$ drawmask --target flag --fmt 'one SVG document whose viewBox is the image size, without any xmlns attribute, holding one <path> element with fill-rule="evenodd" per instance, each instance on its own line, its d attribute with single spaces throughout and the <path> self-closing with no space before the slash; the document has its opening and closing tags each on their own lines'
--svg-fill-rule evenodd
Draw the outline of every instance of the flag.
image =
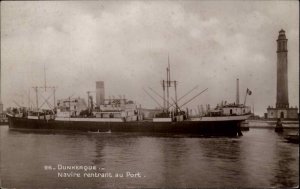
<svg viewBox="0 0 300 189">
<path fill-rule="evenodd" d="M 252 94 L 252 91 L 247 88 L 247 94 L 250 95 Z"/>
</svg>

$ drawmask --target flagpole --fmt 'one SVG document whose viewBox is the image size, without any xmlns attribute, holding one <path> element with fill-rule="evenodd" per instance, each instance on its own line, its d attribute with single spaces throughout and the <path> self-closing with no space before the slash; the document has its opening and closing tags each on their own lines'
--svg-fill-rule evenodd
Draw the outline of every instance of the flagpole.
<svg viewBox="0 0 300 189">
<path fill-rule="evenodd" d="M 245 97 L 244 101 L 244 105 L 245 107 L 246 99 L 248 92 L 249 89 L 247 88 Z"/>
</svg>

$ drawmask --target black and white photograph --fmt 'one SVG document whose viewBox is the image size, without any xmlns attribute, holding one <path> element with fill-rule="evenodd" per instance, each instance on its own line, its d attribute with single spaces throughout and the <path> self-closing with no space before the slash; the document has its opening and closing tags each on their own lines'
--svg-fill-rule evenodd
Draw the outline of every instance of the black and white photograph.
<svg viewBox="0 0 300 189">
<path fill-rule="evenodd" d="M 295 0 L 270 0 L 256 1 L 244 0 L 96 0 L 89 1 L 0 1 L 1 9 L 0 111 L 0 188 L 11 189 L 99 188 L 299 188 L 299 2 Z"/>
</svg>

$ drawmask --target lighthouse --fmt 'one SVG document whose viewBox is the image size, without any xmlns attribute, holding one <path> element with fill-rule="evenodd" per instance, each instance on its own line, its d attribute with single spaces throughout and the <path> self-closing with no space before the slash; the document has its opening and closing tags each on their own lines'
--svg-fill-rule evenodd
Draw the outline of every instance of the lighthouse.
<svg viewBox="0 0 300 189">
<path fill-rule="evenodd" d="M 287 71 L 288 65 L 287 54 L 288 52 L 287 47 L 287 43 L 288 39 L 286 37 L 285 32 L 282 28 L 279 32 L 279 35 L 277 41 L 277 93 L 276 104 L 276 108 L 287 108 L 289 107 L 288 94 L 288 75 Z"/>
<path fill-rule="evenodd" d="M 281 118 L 282 119 L 297 119 L 298 117 L 298 108 L 296 107 L 290 107 L 289 105 L 288 92 L 288 48 L 287 44 L 288 40 L 286 37 L 285 30 L 281 29 L 278 36 L 277 43 L 277 52 L 276 50 L 277 56 L 277 84 L 276 93 L 277 91 L 276 100 L 276 107 L 274 108 L 269 106 L 267 109 L 267 117 L 273 119 Z"/>
<path fill-rule="evenodd" d="M 1 81 L 2 83 L 1 78 L 1 59 L 0 61 L 0 114 L 4 113 L 3 112 L 3 106 L 1 96 Z"/>
</svg>

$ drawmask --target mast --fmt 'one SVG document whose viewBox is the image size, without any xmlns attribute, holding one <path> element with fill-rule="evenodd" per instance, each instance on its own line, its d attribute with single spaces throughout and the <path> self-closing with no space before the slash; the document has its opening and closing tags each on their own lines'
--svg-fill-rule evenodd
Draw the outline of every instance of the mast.
<svg viewBox="0 0 300 189">
<path fill-rule="evenodd" d="M 177 102 L 178 102 L 177 95 L 177 81 L 171 81 L 170 67 L 170 63 L 169 54 L 168 55 L 168 65 L 166 69 L 167 73 L 167 79 L 165 82 L 163 79 L 163 86 L 164 98 L 163 96 L 164 102 L 164 109 L 165 107 L 165 101 L 167 101 L 167 106 L 166 108 L 168 112 L 169 109 L 171 105 L 172 107 L 173 106 L 172 104 L 170 105 L 170 101 L 169 103 L 170 97 L 170 93 L 169 88 L 173 86 L 171 85 L 174 84 L 175 94 L 175 103 L 174 101 L 175 105 L 176 103 L 175 110 L 177 114 L 177 108 L 178 110 L 177 105 L 178 107 Z M 167 90 L 167 100 L 165 100 L 165 86 Z"/>
<path fill-rule="evenodd" d="M 166 104 L 165 93 L 165 81 L 164 79 L 162 83 L 163 87 L 163 110 L 164 112 L 166 108 Z"/>
<path fill-rule="evenodd" d="M 28 94 L 28 107 L 29 109 L 31 105 L 30 100 L 30 89 L 29 87 Z"/>
<path fill-rule="evenodd" d="M 236 89 L 236 104 L 239 105 L 239 80 L 237 77 L 237 79 L 236 83 L 237 81 L 236 86 L 237 84 Z"/>
<path fill-rule="evenodd" d="M 32 87 L 35 89 L 36 95 L 36 101 L 37 111 L 39 109 L 38 98 L 38 87 Z"/>
<path fill-rule="evenodd" d="M 45 62 L 44 64 L 44 82 L 45 92 L 46 90 L 46 71 Z"/>
<path fill-rule="evenodd" d="M 168 56 L 168 65 L 166 69 L 167 74 L 167 78 L 166 82 L 165 80 L 162 81 L 163 93 L 163 97 L 156 92 L 152 89 L 150 88 L 151 90 L 161 98 L 163 99 L 164 105 L 164 110 L 165 108 L 165 102 L 167 102 L 167 104 L 166 109 L 168 113 L 171 106 L 173 106 L 175 111 L 171 111 L 177 115 L 178 114 L 178 110 L 180 110 L 180 108 L 190 102 L 201 94 L 207 90 L 207 88 L 199 93 L 198 94 L 187 101 L 180 106 L 178 104 L 179 101 L 189 94 L 199 86 L 197 86 L 195 87 L 187 93 L 178 99 L 177 96 L 177 89 L 178 81 L 175 80 L 171 81 L 170 66 L 170 62 L 169 53 Z M 169 88 L 174 86 L 175 98 L 175 100 L 172 98 L 173 103 L 170 104 L 169 100 L 170 96 L 169 97 L 170 93 Z M 168 99 L 165 99 L 165 88 L 166 86 L 167 98 Z M 175 103 L 175 108 L 174 106 Z M 199 107 L 198 109 L 200 109 Z M 187 113 L 189 113 L 188 111 Z"/>
<path fill-rule="evenodd" d="M 54 100 L 54 109 L 56 106 L 56 97 L 55 96 L 56 88 L 54 86 L 53 90 Z"/>
<path fill-rule="evenodd" d="M 168 56 L 168 60 L 167 75 L 167 109 L 169 109 L 169 94 L 170 80 L 169 73 L 170 69 L 169 58 L 169 54 Z"/>
<path fill-rule="evenodd" d="M 177 99 L 177 83 L 178 82 L 174 81 L 175 95 L 176 111 L 175 109 L 176 114 L 178 113 L 178 109 L 177 106 L 178 108 Z"/>
<path fill-rule="evenodd" d="M 45 90 L 46 93 L 47 88 L 53 89 L 53 108 L 57 107 L 56 106 L 56 98 L 55 96 L 56 92 L 56 88 L 58 87 L 52 86 L 47 86 L 46 77 L 46 67 L 44 63 L 44 86 L 41 86 L 37 87 L 39 86 L 31 87 L 35 89 L 36 97 L 36 105 L 38 110 L 39 108 L 39 102 L 38 97 L 39 99 L 39 95 L 38 93 L 39 89 Z M 46 102 L 48 104 L 49 108 L 51 108 L 51 104 L 50 106 L 48 100 L 50 98 L 49 96 L 46 100 L 41 93 L 41 97 L 43 97 L 44 98 L 44 102 L 41 104 L 41 108 Z M 30 91 L 29 93 L 29 104 L 30 102 Z"/>
</svg>

